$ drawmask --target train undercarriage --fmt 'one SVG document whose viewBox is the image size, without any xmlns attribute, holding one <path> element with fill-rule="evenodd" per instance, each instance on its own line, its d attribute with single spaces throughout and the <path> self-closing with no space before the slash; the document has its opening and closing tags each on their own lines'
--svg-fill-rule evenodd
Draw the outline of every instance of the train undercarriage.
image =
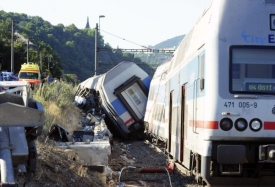
<svg viewBox="0 0 275 187">
<path fill-rule="evenodd" d="M 275 164 L 274 155 L 275 145 L 271 144 L 259 145 L 262 143 L 247 143 L 243 144 L 235 142 L 225 143 L 220 144 L 220 142 L 213 142 L 212 153 L 212 157 L 204 157 L 196 153 L 191 153 L 190 161 L 191 167 L 190 173 L 194 176 L 197 182 L 204 185 L 208 187 L 220 186 L 233 187 L 239 186 L 260 187 L 268 187 L 275 186 Z"/>
<path fill-rule="evenodd" d="M 212 158 L 210 155 L 206 157 L 192 151 L 191 150 L 190 157 L 189 166 L 184 166 L 184 164 L 177 161 L 171 154 L 167 152 L 167 146 L 166 149 L 166 154 L 170 156 L 169 162 L 173 162 L 178 170 L 185 175 L 194 177 L 197 183 L 206 187 L 244 187 L 242 186 L 251 187 L 275 187 L 275 164 L 274 155 L 275 145 L 266 143 L 262 146 L 263 142 L 250 143 L 232 142 L 213 142 L 212 147 Z M 149 133 L 148 134 L 151 138 L 155 142 L 162 146 L 168 144 L 167 141 Z"/>
</svg>

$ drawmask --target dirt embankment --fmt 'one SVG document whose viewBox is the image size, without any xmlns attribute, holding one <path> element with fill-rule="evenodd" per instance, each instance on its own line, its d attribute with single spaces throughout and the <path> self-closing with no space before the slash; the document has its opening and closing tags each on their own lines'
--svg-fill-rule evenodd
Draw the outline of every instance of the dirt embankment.
<svg viewBox="0 0 275 187">
<path fill-rule="evenodd" d="M 149 187 L 181 187 L 186 186 L 190 187 L 194 185 L 193 178 L 187 177 L 174 169 L 174 173 L 170 173 L 165 169 L 168 156 L 164 154 L 161 150 L 157 148 L 152 144 L 145 140 L 139 141 L 122 141 L 118 139 L 114 139 L 111 155 L 109 156 L 108 165 L 102 172 L 98 172 L 82 165 L 79 161 L 78 156 L 74 151 L 67 149 L 60 149 L 55 147 L 56 143 L 50 140 L 44 141 L 48 138 L 44 135 L 41 135 L 36 141 L 37 151 L 39 155 L 37 162 L 37 167 L 36 172 L 31 182 L 24 184 L 24 176 L 19 175 L 18 180 L 19 186 L 32 187 L 118 187 L 120 181 L 123 186 L 134 187 L 146 186 Z M 46 102 L 45 106 L 46 119 L 45 121 L 46 129 L 53 124 L 61 124 L 70 134 L 79 127 L 79 123 L 85 116 L 85 114 L 78 110 L 72 105 L 61 110 L 57 105 L 51 102 Z"/>
<path fill-rule="evenodd" d="M 37 151 L 39 156 L 37 162 L 37 167 L 36 172 L 31 182 L 25 184 L 25 187 L 78 187 L 82 186 L 85 187 L 100 187 L 104 186 L 99 179 L 99 173 L 95 172 L 89 171 L 87 167 L 83 167 L 82 165 L 78 163 L 78 155 L 74 151 L 63 149 L 59 149 L 54 147 L 54 143 L 50 141 L 44 142 L 46 138 L 42 136 L 36 141 Z M 20 175 L 18 179 L 19 183 L 19 186 L 24 186 L 24 177 Z"/>
<path fill-rule="evenodd" d="M 124 186 L 133 187 L 170 187 L 195 186 L 194 184 L 193 178 L 185 176 L 175 169 L 172 174 L 165 169 L 167 157 L 160 149 L 147 141 L 122 141 L 115 139 L 112 148 L 112 152 L 109 158 L 109 164 L 103 173 L 92 170 L 78 163 L 78 156 L 73 150 L 55 148 L 54 145 L 56 143 L 49 140 L 44 144 L 45 138 L 46 137 L 40 136 L 36 142 L 39 155 L 37 165 L 37 170 L 32 182 L 26 184 L 25 187 L 89 187 L 117 187 L 120 181 Z M 23 179 L 22 175 L 19 179 L 19 186 L 23 186 Z"/>
</svg>

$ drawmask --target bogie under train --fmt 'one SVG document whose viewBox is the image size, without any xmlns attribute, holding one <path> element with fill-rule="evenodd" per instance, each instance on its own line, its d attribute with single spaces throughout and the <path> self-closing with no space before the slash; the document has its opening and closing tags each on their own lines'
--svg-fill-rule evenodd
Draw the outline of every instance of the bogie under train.
<svg viewBox="0 0 275 187">
<path fill-rule="evenodd" d="M 213 0 L 211 6 L 206 10 L 193 28 L 186 36 L 177 49 L 171 61 L 158 68 L 151 82 L 145 117 L 144 118 L 146 131 L 153 137 L 166 141 L 169 154 L 186 168 L 198 181 L 210 186 L 222 186 L 227 185 L 236 186 L 245 184 L 251 186 L 275 186 L 275 166 L 275 0 Z"/>
</svg>

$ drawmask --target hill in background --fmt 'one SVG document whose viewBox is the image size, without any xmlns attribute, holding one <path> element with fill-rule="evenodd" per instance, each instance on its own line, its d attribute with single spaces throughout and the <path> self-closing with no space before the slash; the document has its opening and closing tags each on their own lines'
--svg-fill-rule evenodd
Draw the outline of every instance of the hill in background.
<svg viewBox="0 0 275 187">
<path fill-rule="evenodd" d="M 42 71 L 46 72 L 57 78 L 63 78 L 64 74 L 68 74 L 73 76 L 77 75 L 78 80 L 83 81 L 88 78 L 94 76 L 95 72 L 95 44 L 95 29 L 91 29 L 87 28 L 83 29 L 79 29 L 73 24 L 66 26 L 62 24 L 52 25 L 47 21 L 37 16 L 29 16 L 25 14 L 15 13 L 8 13 L 0 10 L 0 29 L 2 32 L 0 38 L 0 46 L 1 50 L 0 55 L 0 66 L 1 70 L 11 71 L 11 44 L 10 40 L 11 34 L 12 20 L 16 20 L 13 25 L 15 33 L 17 33 L 26 38 L 36 46 L 35 48 L 30 48 L 27 61 L 26 48 L 26 42 L 21 41 L 14 37 L 14 69 L 16 74 L 20 69 L 22 64 L 28 61 L 29 62 L 39 63 L 41 65 Z M 118 64 L 123 61 L 130 61 L 134 62 L 138 65 L 151 76 L 153 76 L 156 67 L 171 58 L 172 54 L 156 53 L 125 53 L 119 50 L 114 53 L 112 48 L 99 33 L 98 40 L 98 51 L 97 56 L 99 65 L 97 74 L 103 74 Z M 184 36 L 182 35 L 164 41 L 152 47 L 156 49 L 170 48 L 176 48 Z"/>
<path fill-rule="evenodd" d="M 173 38 L 165 40 L 166 41 L 161 42 L 153 47 L 156 49 L 172 49 L 170 48 L 176 49 L 185 36 L 186 35 L 179 35 L 181 36 L 177 36 Z"/>
<path fill-rule="evenodd" d="M 172 58 L 173 54 L 174 53 L 161 53 L 153 52 L 155 53 L 148 52 L 150 53 L 139 53 L 135 54 L 135 57 L 137 57 L 141 59 L 141 61 L 145 62 L 154 70 L 161 64 L 168 61 Z M 185 36 L 186 35 L 182 35 L 172 38 L 168 39 L 154 46 L 149 46 L 149 48 L 156 49 L 167 49 L 171 50 L 172 49 L 176 50 L 176 49 Z M 153 76 L 152 74 L 151 76 Z"/>
</svg>

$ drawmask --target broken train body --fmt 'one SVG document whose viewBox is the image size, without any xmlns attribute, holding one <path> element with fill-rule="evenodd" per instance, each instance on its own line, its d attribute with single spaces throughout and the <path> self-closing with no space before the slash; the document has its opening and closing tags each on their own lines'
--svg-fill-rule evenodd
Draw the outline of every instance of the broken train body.
<svg viewBox="0 0 275 187">
<path fill-rule="evenodd" d="M 119 135 L 121 138 L 128 139 L 131 134 L 138 131 L 142 127 L 146 104 L 147 102 L 147 97 L 151 79 L 148 74 L 133 62 L 122 62 L 107 72 L 107 73 L 92 77 L 79 84 L 78 88 L 75 95 L 75 103 L 80 107 L 85 108 L 88 110 L 92 110 L 94 113 L 101 112 L 106 115 L 105 119 L 108 126 L 114 135 Z"/>
</svg>

